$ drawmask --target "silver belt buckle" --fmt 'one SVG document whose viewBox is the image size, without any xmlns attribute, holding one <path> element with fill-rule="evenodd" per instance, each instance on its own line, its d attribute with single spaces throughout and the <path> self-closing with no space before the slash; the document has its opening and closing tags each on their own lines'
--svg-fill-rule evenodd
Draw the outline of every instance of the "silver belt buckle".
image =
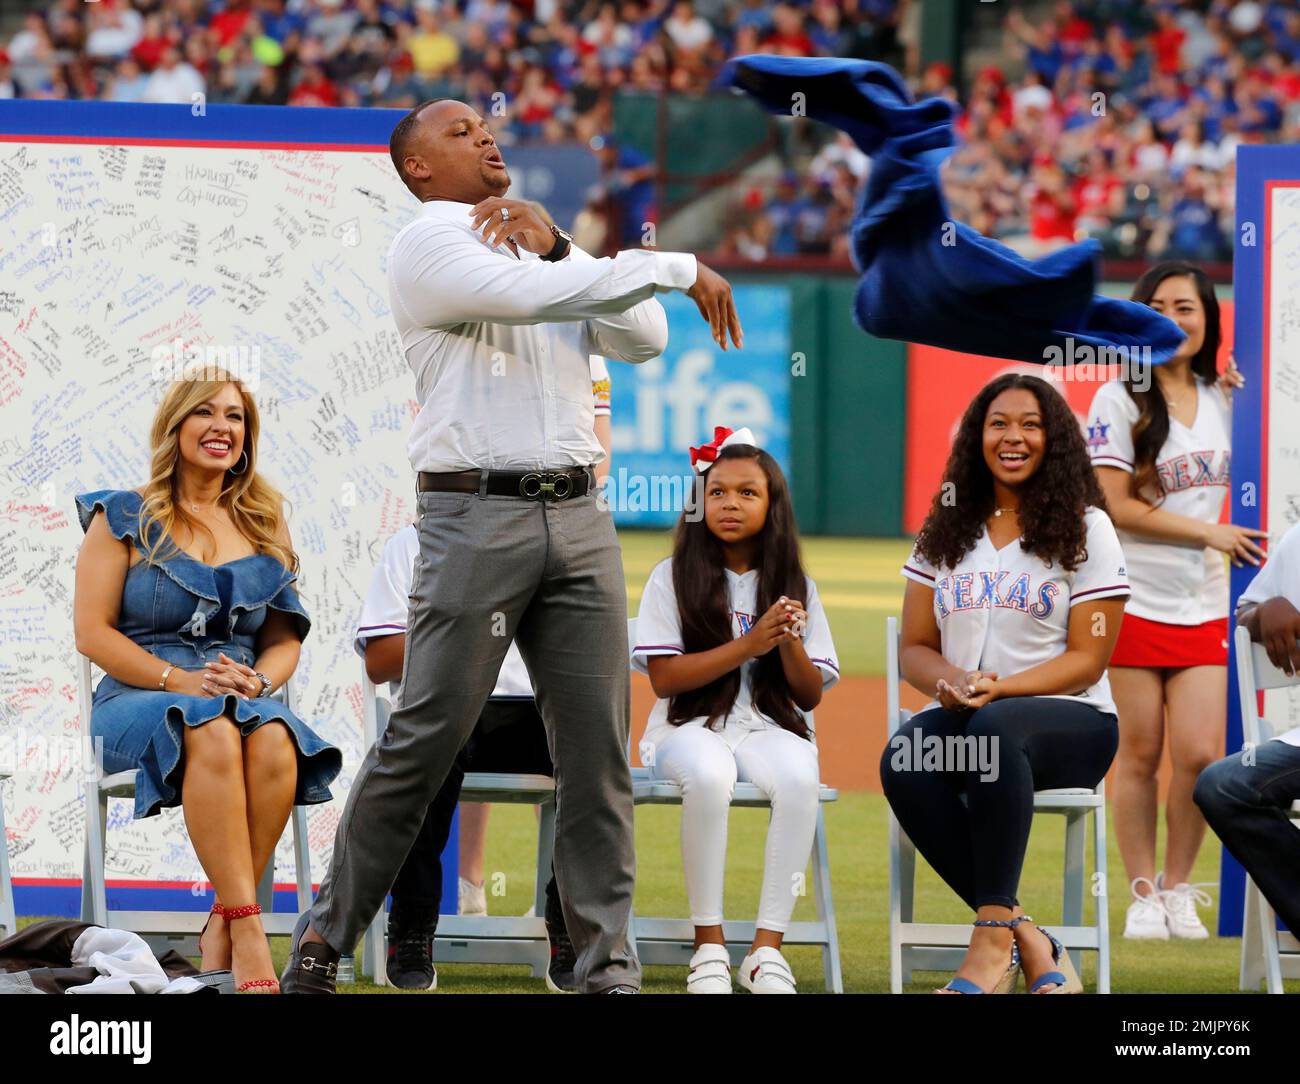
<svg viewBox="0 0 1300 1084">
<path fill-rule="evenodd" d="M 572 477 L 565 473 L 543 472 L 531 472 L 522 477 L 519 484 L 519 495 L 528 500 L 538 500 L 561 501 L 573 495 L 574 485 Z"/>
</svg>

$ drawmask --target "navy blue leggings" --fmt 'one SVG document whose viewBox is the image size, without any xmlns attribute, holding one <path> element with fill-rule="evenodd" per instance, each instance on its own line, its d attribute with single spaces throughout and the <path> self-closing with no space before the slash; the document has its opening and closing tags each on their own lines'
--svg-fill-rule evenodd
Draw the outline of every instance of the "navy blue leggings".
<svg viewBox="0 0 1300 1084">
<path fill-rule="evenodd" d="M 903 830 L 936 872 L 974 910 L 985 905 L 1014 906 L 1033 815 L 1035 790 L 1072 787 L 1094 788 L 1105 775 L 1118 748 L 1117 717 L 1076 701 L 1043 697 L 1018 697 L 998 700 L 974 712 L 958 713 L 935 707 L 911 718 L 887 744 L 880 764 L 883 790 Z"/>
</svg>

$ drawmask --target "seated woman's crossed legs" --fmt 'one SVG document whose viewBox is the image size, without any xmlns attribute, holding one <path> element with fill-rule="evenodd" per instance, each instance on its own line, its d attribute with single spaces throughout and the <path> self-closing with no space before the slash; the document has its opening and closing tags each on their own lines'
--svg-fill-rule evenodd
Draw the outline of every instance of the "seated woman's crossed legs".
<svg viewBox="0 0 1300 1084">
<path fill-rule="evenodd" d="M 198 727 L 185 727 L 182 802 L 187 828 L 199 862 L 213 886 L 216 901 L 226 908 L 255 903 L 257 885 L 291 814 L 297 783 L 297 764 L 293 741 L 286 726 L 270 721 L 243 738 L 235 721 L 224 715 Z M 227 921 L 220 912 L 212 914 L 200 943 L 203 969 L 233 968 L 236 983 L 275 978 L 269 947 L 258 915 Z M 274 986 L 253 988 L 274 993 Z"/>
</svg>

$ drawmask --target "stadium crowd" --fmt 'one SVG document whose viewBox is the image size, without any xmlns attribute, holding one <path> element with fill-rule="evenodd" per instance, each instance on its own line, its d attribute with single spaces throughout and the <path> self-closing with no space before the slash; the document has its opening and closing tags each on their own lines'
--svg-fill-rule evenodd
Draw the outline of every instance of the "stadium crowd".
<svg viewBox="0 0 1300 1084">
<path fill-rule="evenodd" d="M 1186 0 L 1153 4 L 1119 0 L 1062 0 L 1029 18 L 1018 8 L 1006 14 L 999 60 L 978 70 L 960 97 L 947 64 L 919 67 L 919 0 L 412 0 L 58 0 L 32 13 L 0 53 L 0 97 L 71 98 L 188 103 L 199 91 L 218 103 L 408 107 L 428 97 L 460 97 L 497 121 L 500 141 L 586 142 L 603 151 L 606 185 L 592 206 L 637 202 L 619 210 L 625 222 L 653 221 L 653 164 L 626 147 L 612 150 L 613 100 L 620 91 L 708 93 L 725 59 L 756 52 L 874 58 L 900 66 L 920 95 L 941 94 L 960 102 L 960 147 L 945 165 L 945 186 L 957 218 L 1032 255 L 1084 237 L 1097 237 L 1108 254 L 1138 258 L 1183 257 L 1210 262 L 1230 257 L 1236 148 L 1241 142 L 1296 140 L 1300 125 L 1300 12 L 1296 4 L 1253 0 Z M 842 139 L 791 156 L 775 179 L 738 185 L 723 218 L 718 248 L 740 259 L 845 255 L 845 229 L 869 161 Z"/>
</svg>

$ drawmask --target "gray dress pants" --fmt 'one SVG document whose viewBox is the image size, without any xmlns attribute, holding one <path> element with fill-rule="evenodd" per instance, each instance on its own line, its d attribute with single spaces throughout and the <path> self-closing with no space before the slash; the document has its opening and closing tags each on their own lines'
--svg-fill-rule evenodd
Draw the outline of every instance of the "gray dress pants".
<svg viewBox="0 0 1300 1084">
<path fill-rule="evenodd" d="M 437 492 L 419 494 L 419 550 L 411 591 L 401 699 L 380 739 L 361 762 L 338 827 L 330 865 L 311 913 L 312 926 L 337 951 L 348 953 L 385 898 L 420 829 L 426 811 L 476 724 L 512 638 L 517 642 L 534 684 L 555 770 L 557 811 L 554 870 L 570 937 L 577 953 L 578 988 L 591 993 L 622 984 L 640 987 L 640 965 L 627 939 L 635 876 L 632 791 L 628 759 L 630 692 L 626 591 L 618 540 L 609 511 L 600 509 L 593 494 L 558 502 Z"/>
</svg>

